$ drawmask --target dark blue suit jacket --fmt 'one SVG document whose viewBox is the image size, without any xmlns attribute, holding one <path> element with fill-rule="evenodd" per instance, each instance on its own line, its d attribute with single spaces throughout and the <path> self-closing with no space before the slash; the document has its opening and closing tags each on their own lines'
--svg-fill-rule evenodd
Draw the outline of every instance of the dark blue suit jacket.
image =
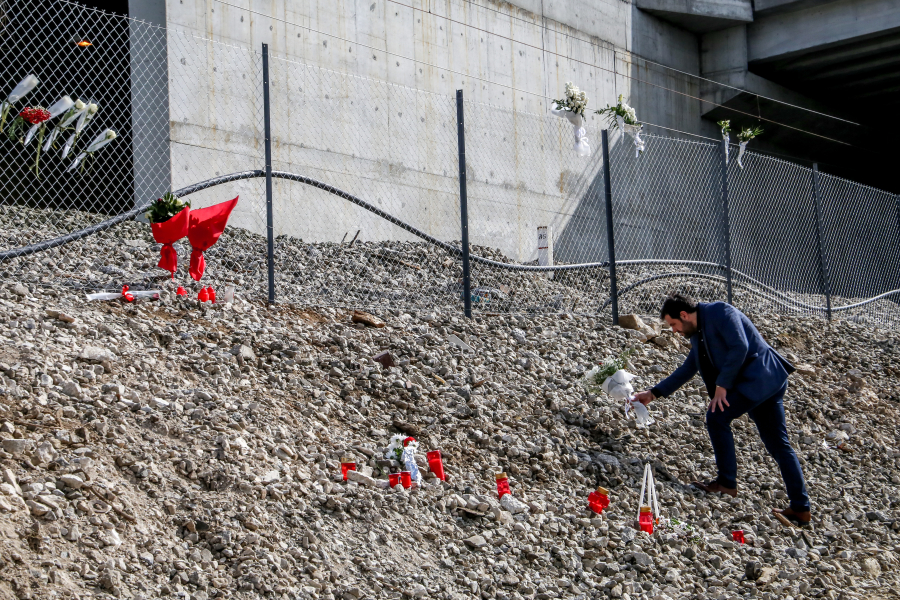
<svg viewBox="0 0 900 600">
<path fill-rule="evenodd" d="M 793 366 L 766 342 L 749 319 L 739 310 L 724 302 L 698 304 L 699 319 L 708 356 L 719 374 L 700 372 L 710 396 L 714 395 L 716 386 L 721 386 L 730 392 L 735 390 L 756 404 L 775 394 L 785 383 L 789 374 L 794 371 Z M 671 394 L 691 379 L 700 369 L 698 346 L 701 337 L 697 333 L 690 338 L 692 348 L 686 360 L 674 373 L 653 388 L 665 397 Z"/>
</svg>

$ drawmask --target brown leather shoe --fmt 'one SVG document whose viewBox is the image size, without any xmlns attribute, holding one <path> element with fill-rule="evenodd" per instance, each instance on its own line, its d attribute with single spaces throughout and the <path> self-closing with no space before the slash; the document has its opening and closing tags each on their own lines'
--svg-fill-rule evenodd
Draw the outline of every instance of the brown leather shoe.
<svg viewBox="0 0 900 600">
<path fill-rule="evenodd" d="M 805 527 L 809 525 L 811 521 L 811 511 L 795 511 L 791 508 L 781 509 L 776 508 L 771 510 L 778 518 L 779 516 L 793 524 L 797 525 L 801 527 Z"/>
<path fill-rule="evenodd" d="M 729 495 L 733 498 L 737 496 L 737 488 L 728 488 L 723 486 L 716 481 L 705 483 L 696 481 L 691 483 L 691 485 L 700 489 L 707 493 L 720 493 Z"/>
</svg>

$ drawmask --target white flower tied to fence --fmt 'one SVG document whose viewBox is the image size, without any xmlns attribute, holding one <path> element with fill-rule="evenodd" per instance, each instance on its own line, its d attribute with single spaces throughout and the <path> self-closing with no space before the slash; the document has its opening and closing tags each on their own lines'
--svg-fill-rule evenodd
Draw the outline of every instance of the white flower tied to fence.
<svg viewBox="0 0 900 600">
<path fill-rule="evenodd" d="M 643 125 L 637 121 L 635 109 L 624 102 L 624 96 L 619 94 L 616 106 L 609 105 L 605 108 L 594 112 L 599 115 L 605 115 L 610 129 L 619 129 L 631 137 L 635 146 L 635 158 L 639 157 L 646 147 L 645 141 L 640 136 Z"/>
<path fill-rule="evenodd" d="M 749 128 L 751 127 L 744 127 L 738 135 L 739 147 L 739 153 L 737 161 L 740 168 L 743 170 L 742 158 L 748 143 L 764 131 L 758 127 Z"/>
<path fill-rule="evenodd" d="M 96 103 L 90 102 L 78 113 L 74 132 L 69 138 L 63 148 L 62 153 L 62 158 L 66 158 L 76 142 L 79 135 L 98 111 L 99 107 Z"/>
<path fill-rule="evenodd" d="M 98 135 L 84 151 L 79 154 L 68 169 L 69 172 L 77 168 L 86 158 L 91 157 L 98 151 L 114 140 L 117 136 L 116 132 L 111 129 L 108 129 Z"/>
<path fill-rule="evenodd" d="M 591 150 L 584 124 L 584 113 L 588 100 L 586 94 L 571 82 L 566 82 L 565 98 L 553 101 L 557 106 L 549 111 L 556 116 L 565 118 L 572 124 L 575 141 L 575 149 L 578 156 L 587 157 L 591 156 Z"/>
<path fill-rule="evenodd" d="M 725 143 L 725 164 L 727 165 L 729 160 L 730 140 L 730 135 L 731 129 L 730 124 L 730 120 L 722 120 L 717 122 L 721 130 L 721 134 L 723 139 Z"/>
<path fill-rule="evenodd" d="M 52 147 L 59 135 L 83 112 L 87 109 L 87 105 L 79 99 L 75 101 L 73 106 L 62 115 L 59 121 L 47 137 L 43 149 L 46 152 Z"/>
<path fill-rule="evenodd" d="M 624 118 L 618 115 L 616 119 L 621 129 L 632 138 L 635 148 L 635 157 L 637 158 L 642 154 L 646 147 L 645 142 L 640 136 L 643 125 L 641 124 L 633 125 L 624 122 Z"/>
<path fill-rule="evenodd" d="M 0 107 L 0 131 L 1 133 L 7 120 L 10 111 L 15 103 L 19 101 L 36 87 L 40 83 L 35 75 L 30 74 L 19 82 Z"/>
</svg>

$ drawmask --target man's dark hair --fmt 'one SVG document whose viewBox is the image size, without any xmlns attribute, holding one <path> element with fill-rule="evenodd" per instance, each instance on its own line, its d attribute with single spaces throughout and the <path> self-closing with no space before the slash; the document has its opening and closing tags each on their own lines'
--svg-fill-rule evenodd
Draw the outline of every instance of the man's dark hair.
<svg viewBox="0 0 900 600">
<path fill-rule="evenodd" d="M 668 315 L 672 319 L 681 319 L 680 315 L 682 311 L 689 313 L 695 313 L 698 308 L 697 303 L 692 297 L 678 293 L 671 293 L 662 304 L 660 315 L 661 319 Z"/>
</svg>

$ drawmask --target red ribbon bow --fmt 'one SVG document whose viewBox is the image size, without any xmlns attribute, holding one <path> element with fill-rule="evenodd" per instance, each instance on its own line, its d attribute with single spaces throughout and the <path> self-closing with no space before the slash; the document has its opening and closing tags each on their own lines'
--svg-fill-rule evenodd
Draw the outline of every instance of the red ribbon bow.
<svg viewBox="0 0 900 600">
<path fill-rule="evenodd" d="M 130 302 L 134 302 L 134 295 L 128 292 L 129 288 L 129 286 L 128 285 L 124 285 L 122 289 L 122 297 L 125 301 Z"/>
<path fill-rule="evenodd" d="M 165 222 L 151 224 L 154 240 L 164 245 L 160 250 L 161 257 L 157 267 L 171 272 L 173 280 L 177 267 L 177 253 L 172 245 L 188 234 L 190 207 L 185 208 Z"/>
<path fill-rule="evenodd" d="M 205 260 L 203 252 L 215 244 L 224 230 L 228 219 L 238 201 L 238 197 L 231 200 L 205 208 L 190 211 L 188 235 L 192 248 L 190 264 L 190 276 L 198 282 L 202 277 L 205 270 Z"/>
</svg>

